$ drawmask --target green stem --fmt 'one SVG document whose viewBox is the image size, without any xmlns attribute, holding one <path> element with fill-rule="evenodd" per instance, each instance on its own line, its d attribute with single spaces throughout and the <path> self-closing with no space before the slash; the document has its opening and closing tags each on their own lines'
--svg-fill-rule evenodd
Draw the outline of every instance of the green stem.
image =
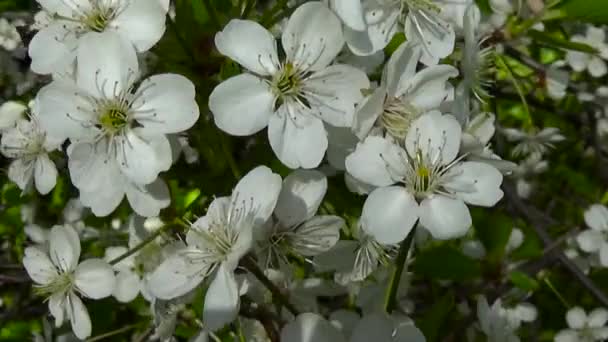
<svg viewBox="0 0 608 342">
<path fill-rule="evenodd" d="M 284 307 L 288 310 L 296 317 L 299 313 L 299 312 L 295 306 L 289 302 L 288 298 L 284 295 L 281 291 L 271 280 L 267 278 L 263 271 L 259 268 L 255 261 L 250 257 L 246 257 L 241 260 L 242 265 L 262 283 L 272 294 L 275 299 Z"/>
<path fill-rule="evenodd" d="M 213 24 L 218 31 L 221 31 L 223 26 L 222 25 L 219 20 L 216 12 L 210 1 L 211 0 L 202 0 L 203 5 L 207 11 L 210 18 Z"/>
<path fill-rule="evenodd" d="M 399 249 L 398 254 L 395 260 L 395 269 L 394 269 L 390 279 L 386 294 L 384 306 L 385 311 L 390 314 L 395 308 L 396 304 L 396 299 L 400 281 L 406 264 L 408 255 L 415 233 L 416 228 L 413 228 L 408 235 L 402 242 Z"/>
<path fill-rule="evenodd" d="M 114 265 L 127 258 L 131 256 L 143 248 L 147 245 L 152 242 L 159 236 L 171 228 L 177 225 L 183 226 L 184 224 L 181 220 L 175 220 L 174 223 L 167 224 L 156 231 L 151 235 L 134 247 L 123 254 L 110 261 L 110 265 Z"/>
<path fill-rule="evenodd" d="M 225 137 L 220 132 L 220 142 L 222 150 L 225 156 L 230 168 L 233 175 L 237 181 L 241 179 L 241 174 L 237 164 L 235 160 L 231 150 L 230 150 Z"/>
<path fill-rule="evenodd" d="M 544 282 L 555 295 L 560 301 L 564 306 L 566 309 L 570 308 L 570 306 L 563 296 L 559 293 L 550 280 L 546 277 L 543 280 Z"/>
<path fill-rule="evenodd" d="M 192 62 L 196 60 L 194 51 L 192 49 L 190 45 L 188 45 L 186 41 L 177 27 L 177 26 L 173 20 L 167 15 L 167 25 L 173 32 L 178 42 L 187 55 L 191 58 Z"/>
<path fill-rule="evenodd" d="M 246 19 L 249 15 L 252 9 L 254 8 L 256 0 L 246 0 L 246 4 L 244 9 L 240 16 L 242 19 Z"/>
<path fill-rule="evenodd" d="M 128 331 L 138 327 L 139 326 L 143 324 L 141 322 L 136 324 L 126 326 L 119 329 L 95 336 L 86 340 L 86 342 L 91 342 L 98 341 L 109 338 L 110 337 L 121 334 Z"/>
</svg>

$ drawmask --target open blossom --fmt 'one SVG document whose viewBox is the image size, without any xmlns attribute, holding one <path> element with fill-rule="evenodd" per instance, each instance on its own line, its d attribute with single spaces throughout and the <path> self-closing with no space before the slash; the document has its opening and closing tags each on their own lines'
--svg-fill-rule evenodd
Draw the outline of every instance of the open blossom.
<svg viewBox="0 0 608 342">
<path fill-rule="evenodd" d="M 463 27 L 462 19 L 466 8 L 471 2 L 470 0 L 452 1 L 444 0 L 362 0 L 362 9 L 366 24 L 365 29 L 345 27 L 345 36 L 348 46 L 355 54 L 364 55 L 372 54 L 384 48 L 399 30 L 403 30 L 408 40 L 421 44 L 423 48 L 422 62 L 428 65 L 438 64 L 438 60 L 447 56 L 453 52 L 455 41 L 455 32 Z M 355 0 L 352 4 L 333 8 L 346 23 L 353 22 L 361 15 Z"/>
<path fill-rule="evenodd" d="M 363 217 L 367 218 L 363 227 L 381 243 L 391 244 L 404 240 L 418 220 L 436 239 L 449 239 L 464 235 L 473 222 L 465 203 L 483 206 L 493 206 L 502 198 L 503 193 L 500 189 L 503 177 L 496 168 L 488 164 L 470 161 L 463 161 L 458 155 L 462 132 L 459 123 L 450 115 L 443 115 L 437 111 L 431 111 L 414 121 L 404 141 L 405 149 L 381 137 L 369 137 L 361 143 L 356 152 L 349 156 L 346 161 L 347 170 L 355 177 L 377 187 L 368 197 L 363 208 Z"/>
<path fill-rule="evenodd" d="M 494 57 L 495 47 L 491 45 L 486 47 L 481 47 L 485 39 L 480 33 L 479 22 L 480 12 L 478 7 L 474 3 L 466 9 L 464 20 L 464 45 L 461 68 L 464 79 L 459 87 L 463 87 L 463 96 L 469 97 L 471 94 L 479 101 L 484 102 L 487 97 L 489 97 L 488 88 L 493 84 L 495 67 L 494 64 Z"/>
<path fill-rule="evenodd" d="M 59 142 L 47 136 L 46 132 L 40 127 L 37 115 L 32 115 L 29 120 L 19 119 L 14 127 L 8 130 L 3 133 L 0 145 L 0 150 L 4 156 L 15 159 L 11 162 L 8 171 L 8 175 L 9 179 L 16 183 L 18 187 L 24 191 L 29 190 L 33 184 L 37 191 L 42 194 L 48 194 L 55 186 L 58 173 L 55 165 L 49 157 L 49 153 L 55 150 L 59 147 Z"/>
<path fill-rule="evenodd" d="M 416 68 L 422 52 L 419 44 L 405 42 L 393 53 L 384 70 L 380 86 L 369 96 L 364 99 L 357 110 L 353 124 L 353 132 L 362 140 L 369 135 L 384 135 L 399 141 L 403 141 L 410 126 L 416 118 L 432 109 L 438 109 L 442 103 L 453 99 L 453 89 L 447 80 L 458 75 L 458 70 L 449 65 L 437 65 L 428 67 L 416 72 Z"/>
<path fill-rule="evenodd" d="M 275 219 L 269 223 L 258 242 L 258 253 L 268 266 L 276 267 L 289 265 L 288 255 L 293 254 L 308 257 L 312 257 L 328 250 L 333 247 L 340 237 L 340 229 L 344 224 L 344 220 L 338 216 L 330 215 L 315 215 L 327 190 L 327 179 L 321 172 L 312 170 L 297 170 L 285 178 L 274 212 Z"/>
<path fill-rule="evenodd" d="M 585 211 L 584 216 L 585 223 L 590 229 L 584 231 L 579 234 L 576 239 L 580 248 L 587 253 L 597 253 L 602 266 L 608 267 L 608 208 L 600 204 L 595 204 Z"/>
<path fill-rule="evenodd" d="M 17 48 L 21 42 L 21 38 L 14 25 L 10 23 L 6 18 L 0 18 L 0 46 L 9 51 L 11 51 Z"/>
<path fill-rule="evenodd" d="M 608 337 L 608 326 L 606 326 L 608 319 L 608 310 L 601 308 L 593 310 L 587 314 L 581 307 L 575 307 L 567 311 L 566 318 L 569 328 L 561 331 L 555 336 L 554 341 L 557 342 L 586 342 L 605 341 Z"/>
<path fill-rule="evenodd" d="M 41 90 L 38 94 L 41 124 L 51 136 L 61 139 L 69 138 L 72 143 L 68 152 L 70 173 L 73 183 L 81 192 L 81 201 L 92 208 L 96 215 L 106 215 L 116 208 L 126 193 L 130 203 L 141 215 L 148 216 L 158 214 L 158 210 L 143 210 L 134 203 L 137 193 L 146 192 L 145 188 L 161 183 L 156 177 L 171 166 L 171 149 L 166 134 L 177 133 L 190 128 L 199 117 L 199 110 L 195 100 L 195 90 L 193 84 L 183 76 L 172 74 L 156 75 L 143 80 L 137 89 L 134 85 L 139 74 L 137 59 L 134 51 L 126 47 L 118 35 L 91 33 L 81 41 L 78 55 L 82 57 L 77 66 L 75 81 L 64 79 L 56 80 Z"/>
<path fill-rule="evenodd" d="M 551 127 L 546 127 L 539 131 L 535 130 L 528 132 L 512 128 L 503 129 L 503 133 L 509 141 L 517 143 L 512 152 L 512 156 L 526 156 L 534 154 L 539 154 L 541 155 L 545 153 L 550 149 L 554 148 L 556 143 L 563 141 L 566 139 L 560 132 L 559 128 Z"/>
<path fill-rule="evenodd" d="M 481 331 L 487 336 L 488 341 L 493 342 L 519 342 L 520 340 L 517 335 L 517 331 L 520 327 L 522 322 L 533 322 L 537 316 L 537 311 L 535 307 L 530 304 L 522 303 L 512 308 L 507 308 L 503 306 L 502 302 L 499 298 L 490 307 L 485 297 L 479 297 L 477 304 L 477 314 Z"/>
<path fill-rule="evenodd" d="M 608 59 L 608 46 L 605 41 L 605 32 L 604 28 L 600 28 L 589 25 L 587 28 L 585 36 L 579 35 L 574 35 L 571 37 L 571 41 L 587 44 L 594 48 L 599 52 L 595 55 L 573 50 L 568 50 L 566 56 L 566 60 L 573 70 L 579 72 L 587 70 L 591 76 L 598 78 L 607 74 L 608 70 L 605 59 Z"/>
<path fill-rule="evenodd" d="M 66 316 L 71 323 L 75 335 L 82 340 L 91 335 L 91 321 L 86 308 L 79 297 L 81 296 L 94 299 L 100 299 L 108 296 L 113 292 L 115 282 L 114 273 L 110 265 L 100 259 L 89 259 L 78 263 L 81 251 L 80 240 L 75 230 L 69 226 L 54 226 L 51 231 L 49 239 L 49 249 L 48 253 L 36 247 L 26 247 L 23 263 L 26 270 L 35 283 L 36 291 L 48 298 L 49 311 L 54 318 L 57 327 L 62 325 Z"/>
<path fill-rule="evenodd" d="M 184 295 L 196 287 L 208 277 L 212 276 L 212 280 L 206 294 L 204 309 L 204 323 L 210 330 L 217 330 L 234 319 L 238 312 L 240 296 L 234 273 L 239 261 L 252 247 L 254 230 L 259 229 L 270 217 L 275 207 L 281 188 L 281 178 L 267 167 L 261 166 L 249 172 L 236 186 L 231 197 L 218 197 L 210 205 L 206 215 L 194 222 L 186 237 L 187 247 L 178 251 L 163 262 L 154 272 L 149 280 L 149 287 L 153 295 L 161 299 L 169 299 Z"/>
<path fill-rule="evenodd" d="M 162 36 L 165 30 L 165 19 L 168 8 L 168 0 L 37 0 L 49 21 L 35 36 L 29 46 L 29 53 L 32 59 L 31 69 L 37 73 L 46 74 L 65 70 L 77 57 L 77 51 L 84 40 L 107 33 L 119 35 L 121 39 L 128 44 L 125 48 L 136 49 L 139 53 L 150 49 Z M 97 43 L 103 45 L 103 40 Z"/>
<path fill-rule="evenodd" d="M 219 51 L 240 64 L 249 71 L 224 81 L 214 89 L 210 96 L 209 105 L 218 127 L 229 134 L 241 136 L 251 135 L 268 126 L 268 136 L 271 147 L 282 163 L 291 168 L 313 168 L 319 165 L 329 144 L 323 122 L 340 127 L 349 127 L 352 122 L 356 103 L 362 99 L 361 89 L 369 88 L 369 82 L 365 73 L 351 66 L 340 64 L 329 65 L 341 50 L 344 43 L 339 19 L 321 2 L 309 2 L 297 8 L 289 20 L 281 38 L 286 59 L 280 60 L 276 42 L 272 34 L 256 22 L 245 20 L 231 20 L 225 28 L 216 35 L 215 42 Z"/>
</svg>

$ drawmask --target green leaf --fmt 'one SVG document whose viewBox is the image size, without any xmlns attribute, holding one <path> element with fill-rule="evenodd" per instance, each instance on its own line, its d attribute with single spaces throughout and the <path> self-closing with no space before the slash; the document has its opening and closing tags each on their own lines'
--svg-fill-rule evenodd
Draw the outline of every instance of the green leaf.
<svg viewBox="0 0 608 342">
<path fill-rule="evenodd" d="M 539 287 L 538 281 L 530 277 L 526 274 L 522 272 L 518 271 L 514 271 L 509 274 L 509 279 L 513 285 L 523 290 L 528 291 L 536 291 Z"/>
<path fill-rule="evenodd" d="M 463 280 L 475 278 L 481 274 L 479 263 L 465 255 L 459 250 L 449 245 L 445 244 L 438 246 L 432 247 L 422 251 L 416 258 L 413 268 L 415 273 L 432 278 L 452 280 Z"/>
<path fill-rule="evenodd" d="M 608 0 L 567 0 L 564 1 L 552 11 L 551 19 L 556 19 L 576 21 L 581 21 L 596 24 L 608 24 Z M 558 15 L 552 12 L 558 13 Z"/>
<path fill-rule="evenodd" d="M 500 213 L 492 215 L 483 216 L 479 215 L 486 212 L 482 210 L 476 210 L 473 212 L 474 222 L 474 226 L 477 236 L 483 244 L 487 252 L 488 257 L 492 259 L 501 259 L 504 254 L 505 248 L 511 234 L 513 226 L 513 222 L 511 218 L 504 214 Z"/>
<path fill-rule="evenodd" d="M 598 52 L 596 49 L 589 45 L 584 43 L 574 42 L 564 38 L 560 35 L 554 34 L 533 29 L 528 31 L 528 35 L 537 42 L 541 44 L 546 45 L 550 47 L 569 50 L 572 50 L 594 54 Z"/>
<path fill-rule="evenodd" d="M 455 303 L 453 294 L 449 293 L 440 298 L 416 323 L 418 327 L 423 333 L 427 342 L 437 341 L 442 327 L 451 311 L 455 308 Z"/>
</svg>

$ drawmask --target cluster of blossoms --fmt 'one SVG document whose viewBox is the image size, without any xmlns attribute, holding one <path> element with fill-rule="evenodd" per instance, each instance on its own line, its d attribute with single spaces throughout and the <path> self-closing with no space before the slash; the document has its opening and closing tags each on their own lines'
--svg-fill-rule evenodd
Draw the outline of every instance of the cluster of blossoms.
<svg viewBox="0 0 608 342">
<path fill-rule="evenodd" d="M 48 231 L 24 213 L 25 233 L 34 245 L 25 249 L 23 263 L 37 293 L 45 297 L 57 328 L 69 319 L 74 336 L 81 340 L 92 336 L 93 324 L 85 303 L 104 298 L 121 303 L 132 303 L 141 295 L 146 302 L 152 326 L 147 337 L 170 342 L 180 321 L 196 325 L 196 341 L 216 340 L 228 329 L 239 328 L 241 340 L 303 342 L 426 341 L 413 319 L 420 304 L 408 290 L 415 273 L 404 271 L 423 249 L 457 240 L 462 259 L 483 260 L 491 254 L 473 231 L 475 207 L 492 208 L 504 198 L 503 181 L 513 182 L 519 201 L 533 196 L 537 175 L 547 171 L 552 150 L 567 138 L 555 127 L 538 128 L 530 119 L 522 128 L 502 127 L 488 102 L 505 46 L 488 42 L 488 36 L 501 31 L 517 10 L 509 0 L 490 0 L 492 14 L 484 16 L 473 0 L 360 0 L 300 1 L 283 21 L 270 29 L 248 18 L 231 19 L 215 30 L 214 42 L 217 53 L 241 67 L 228 78 L 222 73 L 206 99 L 187 77 L 175 73 L 149 74 L 144 58 L 163 37 L 173 9 L 169 0 L 37 0 L 42 10 L 36 15 L 35 34 L 27 46 L 32 72 L 47 80 L 27 105 L 9 100 L 0 107 L 0 153 L 11 161 L 6 175 L 25 194 L 51 195 L 62 179 L 78 194 L 64 209 L 62 220 Z M 253 142 L 265 128 L 269 147 L 278 163 L 250 166 L 230 192 L 197 196 L 195 205 L 210 202 L 202 216 L 176 214 L 173 205 L 181 175 L 169 176 L 182 151 L 188 164 L 199 164 L 199 151 L 187 143 L 204 125 Z M 517 293 L 513 300 L 477 298 L 477 320 L 466 333 L 472 342 L 484 334 L 489 341 L 519 341 L 519 327 L 537 320 L 539 311 L 527 302 L 528 294 Z M 603 28 L 589 27 L 585 36 L 574 36 L 571 40 L 594 47 L 599 54 L 569 51 L 563 61 L 552 64 L 546 75 L 546 91 L 551 99 L 565 98 L 568 86 L 567 66 L 596 78 L 605 76 L 608 53 Z M 575 236 L 576 244 L 585 252 L 598 255 L 599 265 L 608 267 L 608 208 L 596 203 L 583 214 L 589 229 Z M 557 342 L 608 339 L 606 309 L 597 309 L 588 315 L 578 306 L 567 312 L 568 329 L 554 335 Z M 110 217 L 124 208 L 129 213 L 111 224 L 117 234 L 128 235 L 128 243 L 106 243 L 104 256 L 80 248 L 101 239 L 102 231 L 88 226 L 87 216 Z M 355 215 L 343 215 L 325 201 L 337 176 L 362 204 Z M 509 259 L 498 263 L 501 272 L 511 272 L 520 265 L 509 255 L 524 244 L 524 232 L 511 226 L 502 251 Z M 22 43 L 14 25 L 0 18 L 0 46 L 13 51 Z M 467 301 L 463 299 L 461 312 L 474 318 Z M 493 145 L 493 141 L 510 142 L 511 149 Z M 192 317 L 193 307 L 201 307 L 202 317 Z M 603 115 L 594 118 L 599 132 Z M 201 162 L 199 178 L 206 174 Z"/>
</svg>

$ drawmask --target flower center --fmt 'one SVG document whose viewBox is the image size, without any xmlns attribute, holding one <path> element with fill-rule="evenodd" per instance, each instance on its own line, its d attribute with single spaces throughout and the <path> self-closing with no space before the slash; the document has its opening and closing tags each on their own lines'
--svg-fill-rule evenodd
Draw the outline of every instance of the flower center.
<svg viewBox="0 0 608 342">
<path fill-rule="evenodd" d="M 119 9 L 116 5 L 111 3 L 108 4 L 104 1 L 95 0 L 97 1 L 92 1 L 90 11 L 80 13 L 80 20 L 83 25 L 90 30 L 96 32 L 103 32 L 107 27 L 110 22 L 118 15 Z"/>
<path fill-rule="evenodd" d="M 67 273 L 62 273 L 58 275 L 49 283 L 45 285 L 35 285 L 34 291 L 39 295 L 47 297 L 59 293 L 63 293 L 68 292 L 72 288 L 74 281 L 74 275 L 71 271 Z"/>
<path fill-rule="evenodd" d="M 122 106 L 114 104 L 109 104 L 99 112 L 103 113 L 99 116 L 99 122 L 102 129 L 109 134 L 113 134 L 118 132 L 125 128 L 129 123 L 129 113 L 127 109 Z"/>
<path fill-rule="evenodd" d="M 389 99 L 385 105 L 384 111 L 380 117 L 380 124 L 386 131 L 390 135 L 394 138 L 400 141 L 404 140 L 409 129 L 413 121 L 420 115 L 420 111 L 414 106 L 397 98 Z"/>
<path fill-rule="evenodd" d="M 271 83 L 273 90 L 281 103 L 284 102 L 285 97 L 297 97 L 301 91 L 303 83 L 302 80 L 302 73 L 291 63 L 286 63 L 280 71 L 280 72 L 275 75 Z"/>
</svg>

